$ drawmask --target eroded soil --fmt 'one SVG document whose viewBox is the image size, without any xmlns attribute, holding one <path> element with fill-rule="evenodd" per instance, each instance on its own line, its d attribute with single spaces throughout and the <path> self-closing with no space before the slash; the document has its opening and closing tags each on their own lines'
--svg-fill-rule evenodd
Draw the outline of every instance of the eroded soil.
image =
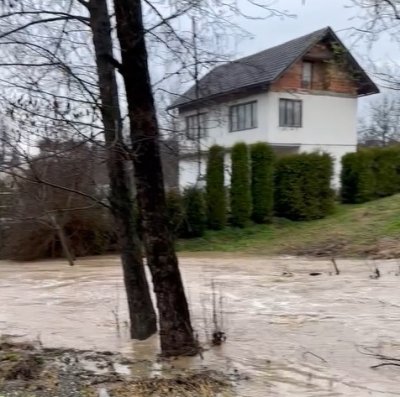
<svg viewBox="0 0 400 397">
<path fill-rule="evenodd" d="M 116 397 L 133 396 L 138 397 L 167 396 L 199 397 L 228 396 L 230 387 L 226 377 L 214 371 L 188 371 L 172 374 L 168 377 L 157 377 L 145 378 L 134 376 L 135 367 L 142 366 L 143 362 L 130 360 L 118 353 L 86 351 L 71 349 L 65 349 L 45 348 L 38 343 L 16 342 L 9 338 L 3 338 L 0 342 L 0 388 L 1 396 L 28 397 L 52 397 L 56 396 L 67 397 Z"/>
</svg>

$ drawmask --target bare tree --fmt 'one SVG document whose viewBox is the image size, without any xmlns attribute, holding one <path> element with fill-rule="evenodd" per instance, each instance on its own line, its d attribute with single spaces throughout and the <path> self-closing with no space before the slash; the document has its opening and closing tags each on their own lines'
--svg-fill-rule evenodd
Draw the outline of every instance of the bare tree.
<svg viewBox="0 0 400 397">
<path fill-rule="evenodd" d="M 365 111 L 365 115 L 360 122 L 359 127 L 359 139 L 361 143 L 370 145 L 385 146 L 400 142 L 400 98 L 394 94 L 385 93 L 370 103 Z"/>
<path fill-rule="evenodd" d="M 356 24 L 354 28 L 356 37 L 360 40 L 366 41 L 371 48 L 376 45 L 381 37 L 388 37 L 392 43 L 397 43 L 400 47 L 400 4 L 398 0 L 350 0 L 357 13 L 355 18 Z M 392 59 L 388 58 L 383 66 L 381 62 L 378 66 L 371 60 L 371 69 L 384 87 L 397 90 L 400 89 L 400 66 L 396 58 Z"/>
<path fill-rule="evenodd" d="M 99 204 L 102 200 L 94 180 L 95 169 L 97 165 L 93 150 L 87 145 L 78 146 L 72 141 L 51 141 L 47 139 L 39 143 L 40 149 L 39 153 L 30 159 L 29 166 L 13 171 L 13 204 L 8 206 L 6 216 L 11 222 L 7 235 L 8 249 L 8 254 L 11 258 L 27 260 L 49 256 L 53 257 L 64 254 L 70 265 L 74 264 L 75 255 L 86 255 L 101 251 L 101 245 L 107 250 L 107 236 L 111 237 L 111 223 L 104 207 Z M 62 179 L 63 188 L 71 190 L 56 189 L 51 185 L 56 184 Z M 73 151 L 65 151 L 63 156 L 62 150 L 74 147 Z M 98 204 L 88 197 L 98 197 Z M 83 195 L 77 195 L 73 191 L 81 191 Z M 58 151 L 58 156 L 48 155 Z M 39 183 L 42 179 L 49 183 Z"/>
<path fill-rule="evenodd" d="M 164 355 L 187 355 L 196 354 L 198 350 L 197 343 L 194 337 L 189 311 L 172 239 L 168 227 L 166 204 L 159 146 L 159 132 L 148 66 L 148 59 L 145 41 L 141 4 L 140 0 L 114 0 L 116 16 L 118 37 L 120 42 L 122 63 L 121 70 L 124 80 L 128 103 L 131 141 L 134 154 L 133 158 L 138 201 L 143 221 L 144 235 L 148 264 L 152 274 L 159 315 L 161 348 Z"/>
<path fill-rule="evenodd" d="M 110 197 L 111 207 L 116 221 L 119 237 L 126 288 L 130 290 L 128 297 L 129 302 L 130 318 L 136 326 L 130 329 L 132 338 L 144 339 L 156 332 L 157 328 L 155 315 L 142 262 L 142 256 L 141 247 L 136 230 L 134 208 L 128 183 L 125 166 L 128 155 L 123 140 L 122 122 L 118 96 L 118 89 L 113 60 L 113 47 L 111 35 L 111 24 L 108 12 L 106 0 L 90 0 L 88 4 L 98 75 L 102 117 L 105 130 L 104 135 L 106 143 L 110 184 Z"/>
<path fill-rule="evenodd" d="M 2 98 L 20 132 L 25 132 L 25 141 L 20 146 L 26 146 L 33 140 L 41 138 L 48 130 L 61 132 L 98 144 L 98 137 L 104 133 L 105 148 L 110 179 L 110 205 L 117 225 L 130 317 L 132 338 L 145 339 L 156 331 L 156 319 L 144 271 L 140 246 L 135 229 L 135 220 L 133 216 L 133 204 L 125 168 L 127 157 L 122 138 L 122 126 L 114 70 L 108 58 L 112 58 L 111 31 L 107 8 L 104 1 L 82 1 L 68 0 L 60 2 L 44 1 L 39 3 L 27 0 L 16 4 L 3 2 L 3 12 L 1 16 L 0 46 L 7 55 L 1 64 L 7 76 L 2 82 L 4 89 Z M 89 46 L 91 33 L 93 33 L 94 50 Z M 75 188 L 75 193 L 82 194 Z M 48 182 L 41 179 L 41 183 Z"/>
</svg>

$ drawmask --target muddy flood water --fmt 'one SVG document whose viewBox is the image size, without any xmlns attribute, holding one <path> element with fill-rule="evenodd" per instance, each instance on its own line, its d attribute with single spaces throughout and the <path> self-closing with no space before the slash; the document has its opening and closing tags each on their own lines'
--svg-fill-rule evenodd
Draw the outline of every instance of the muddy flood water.
<svg viewBox="0 0 400 397">
<path fill-rule="evenodd" d="M 379 354 L 400 358 L 400 288 L 399 263 L 395 261 L 377 262 L 382 276 L 378 279 L 370 279 L 374 269 L 373 264 L 365 261 L 337 260 L 342 274 L 335 276 L 330 261 L 292 258 L 269 258 L 211 254 L 179 258 L 192 313 L 193 323 L 202 341 L 212 328 L 212 280 L 214 284 L 218 316 L 229 339 L 221 346 L 205 351 L 202 357 L 173 361 L 173 367 L 205 367 L 242 375 L 235 390 L 236 395 L 245 397 L 284 396 L 381 396 L 400 395 L 400 366 L 388 365 L 374 369 L 370 367 L 383 362 L 372 355 Z M 16 335 L 28 339 L 39 339 L 45 346 L 120 351 L 137 360 L 143 360 L 143 376 L 171 370 L 172 365 L 157 362 L 158 345 L 155 337 L 143 342 L 130 341 L 127 335 L 127 317 L 120 265 L 117 257 L 94 257 L 77 261 L 76 266 L 70 267 L 61 261 L 48 261 L 26 264 L 0 262 L 0 334 Z M 310 272 L 321 272 L 319 276 L 309 276 Z"/>
</svg>

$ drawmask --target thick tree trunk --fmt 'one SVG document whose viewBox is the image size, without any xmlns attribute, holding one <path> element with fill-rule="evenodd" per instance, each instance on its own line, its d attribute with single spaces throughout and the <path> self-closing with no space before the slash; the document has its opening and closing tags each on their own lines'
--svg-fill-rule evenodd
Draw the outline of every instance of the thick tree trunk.
<svg viewBox="0 0 400 397">
<path fill-rule="evenodd" d="M 159 146 L 159 134 L 148 68 L 141 5 L 140 0 L 114 0 L 118 37 L 120 42 L 122 58 L 122 65 L 121 70 L 124 78 L 129 110 L 130 126 L 138 202 L 143 221 L 143 228 L 145 245 L 148 263 L 152 276 L 159 314 L 160 334 L 161 347 L 163 355 L 188 355 L 197 353 L 197 344 L 193 334 L 189 311 L 172 239 L 168 230 L 166 212 L 165 196 Z"/>
<path fill-rule="evenodd" d="M 156 317 L 150 296 L 148 284 L 145 275 L 140 244 L 136 230 L 133 204 L 125 167 L 126 157 L 123 144 L 122 129 L 118 96 L 118 90 L 114 67 L 111 62 L 113 57 L 110 20 L 106 0 L 90 0 L 89 5 L 90 20 L 96 56 L 96 61 L 99 79 L 102 118 L 105 130 L 104 134 L 107 148 L 107 163 L 110 182 L 110 201 L 118 232 L 124 276 L 125 285 L 128 301 L 131 329 L 131 337 L 135 339 L 145 339 L 157 331 Z"/>
</svg>

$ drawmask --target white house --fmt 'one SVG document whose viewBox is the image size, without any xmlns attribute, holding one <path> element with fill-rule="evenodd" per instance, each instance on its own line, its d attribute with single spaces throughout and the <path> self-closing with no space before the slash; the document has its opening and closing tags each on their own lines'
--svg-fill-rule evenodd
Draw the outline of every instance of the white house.
<svg viewBox="0 0 400 397">
<path fill-rule="evenodd" d="M 378 88 L 331 29 L 328 27 L 247 57 L 216 67 L 174 102 L 171 107 L 179 112 L 180 151 L 179 170 L 180 187 L 197 183 L 203 179 L 206 166 L 206 152 L 211 145 L 217 144 L 227 148 L 226 165 L 226 179 L 229 180 L 229 147 L 238 142 L 253 143 L 262 141 L 271 144 L 278 153 L 288 153 L 322 151 L 331 154 L 335 161 L 335 174 L 333 185 L 337 187 L 340 170 L 340 159 L 346 153 L 355 151 L 357 146 L 357 97 L 379 93 Z"/>
</svg>

